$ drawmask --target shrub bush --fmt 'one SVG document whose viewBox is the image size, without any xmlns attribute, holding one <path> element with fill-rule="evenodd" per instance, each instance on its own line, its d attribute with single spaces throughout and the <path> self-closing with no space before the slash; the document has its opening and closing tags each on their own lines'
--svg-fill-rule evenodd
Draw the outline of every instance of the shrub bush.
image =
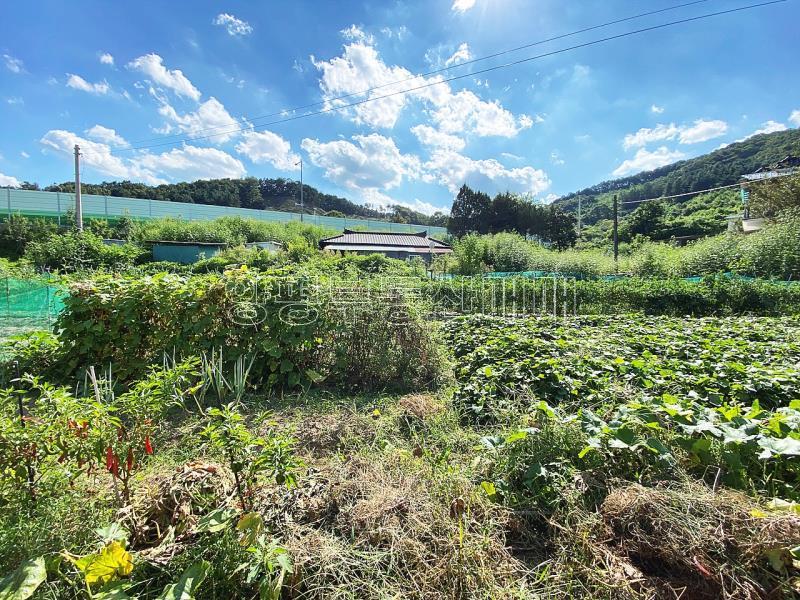
<svg viewBox="0 0 800 600">
<path fill-rule="evenodd" d="M 362 388 L 404 387 L 421 380 L 434 380 L 441 365 L 433 359 L 431 332 L 427 324 L 411 308 L 409 300 L 399 295 L 386 296 L 369 287 L 369 282 L 353 281 L 349 287 L 325 286 L 311 287 L 311 280 L 287 269 L 259 272 L 243 268 L 213 274 L 185 277 L 167 273 L 139 278 L 102 276 L 72 285 L 56 327 L 64 347 L 63 369 L 72 373 L 91 365 L 114 365 L 115 377 L 124 381 L 141 375 L 149 366 L 162 360 L 164 353 L 181 357 L 221 351 L 226 362 L 232 362 L 243 355 L 255 357 L 251 373 L 256 380 L 274 387 L 304 385 L 326 379 Z"/>
<path fill-rule="evenodd" d="M 701 316 L 747 314 L 762 315 L 800 315 L 800 284 L 788 284 L 758 280 L 746 280 L 724 277 L 709 277 L 699 282 L 676 279 L 631 278 L 612 281 L 558 279 L 556 308 L 553 308 L 554 278 L 530 279 L 517 276 L 501 279 L 467 278 L 448 280 L 437 280 L 423 283 L 423 296 L 433 309 L 442 313 L 480 313 L 493 314 L 525 313 L 546 314 L 610 314 L 635 312 L 656 315 L 686 315 Z"/>
<path fill-rule="evenodd" d="M 105 268 L 112 269 L 123 269 L 143 260 L 150 253 L 135 244 L 106 245 L 99 236 L 88 231 L 82 232 L 68 232 L 64 234 L 52 235 L 44 239 L 30 242 L 26 248 L 25 257 L 39 268 L 72 272 L 87 269 Z"/>
<path fill-rule="evenodd" d="M 61 347 L 58 339 L 54 334 L 44 331 L 35 331 L 24 334 L 14 336 L 3 343 L 0 352 L 4 358 L 0 366 L 0 383 L 6 385 L 18 376 L 23 376 L 27 374 L 41 377 L 47 380 L 57 380 L 56 367 L 61 357 Z"/>
<path fill-rule="evenodd" d="M 756 277 L 774 278 L 786 280 L 800 280 L 800 216 L 793 216 L 784 221 L 772 225 L 757 233 L 746 236 L 739 245 L 739 251 L 733 265 L 736 271 Z"/>
<path fill-rule="evenodd" d="M 41 218 L 31 218 L 18 214 L 11 214 L 0 227 L 0 252 L 6 256 L 17 258 L 23 255 L 27 246 L 30 242 L 44 239 L 56 232 L 57 228 L 56 224 L 49 220 Z"/>
<path fill-rule="evenodd" d="M 337 234 L 336 230 L 330 230 L 317 226 L 299 222 L 280 223 L 235 217 L 223 217 L 212 221 L 188 221 L 172 218 L 153 219 L 132 224 L 130 238 L 135 241 L 142 242 L 160 240 L 209 242 L 222 242 L 234 245 L 238 245 L 248 242 L 267 241 L 274 240 L 287 244 L 291 241 L 302 238 L 314 248 L 321 238 Z"/>
</svg>

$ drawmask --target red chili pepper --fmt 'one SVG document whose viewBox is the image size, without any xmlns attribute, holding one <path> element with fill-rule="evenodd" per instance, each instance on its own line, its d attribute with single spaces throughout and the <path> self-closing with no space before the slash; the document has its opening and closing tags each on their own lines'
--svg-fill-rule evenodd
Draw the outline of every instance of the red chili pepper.
<svg viewBox="0 0 800 600">
<path fill-rule="evenodd" d="M 127 456 L 126 461 L 126 469 L 129 474 L 132 471 L 134 459 L 133 453 L 131 447 L 129 447 Z"/>
<path fill-rule="evenodd" d="M 119 462 L 116 456 L 114 456 L 113 459 L 111 467 L 111 472 L 113 476 L 119 478 Z"/>
<path fill-rule="evenodd" d="M 147 435 L 145 439 L 145 453 L 149 455 L 153 455 L 153 449 L 149 435 Z"/>
<path fill-rule="evenodd" d="M 111 446 L 109 446 L 106 450 L 106 466 L 107 470 L 111 471 L 114 459 L 114 455 Z"/>
</svg>

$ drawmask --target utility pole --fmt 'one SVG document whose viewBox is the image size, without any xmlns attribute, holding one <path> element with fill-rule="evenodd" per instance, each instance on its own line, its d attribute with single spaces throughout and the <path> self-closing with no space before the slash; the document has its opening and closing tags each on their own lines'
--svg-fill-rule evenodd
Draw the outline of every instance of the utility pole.
<svg viewBox="0 0 800 600">
<path fill-rule="evenodd" d="M 618 196 L 615 194 L 613 197 L 613 248 L 615 267 L 615 272 L 618 272 Z"/>
<path fill-rule="evenodd" d="M 578 240 L 580 241 L 581 236 L 582 222 L 582 197 L 578 195 L 578 211 L 577 228 Z"/>
<path fill-rule="evenodd" d="M 301 222 L 303 222 L 304 201 L 303 180 L 303 162 L 301 157 L 299 162 L 295 164 L 300 166 L 300 205 L 301 209 L 300 218 Z"/>
<path fill-rule="evenodd" d="M 75 203 L 76 225 L 78 231 L 83 231 L 83 219 L 81 193 L 80 170 L 80 147 L 76 144 L 74 147 L 75 175 Z"/>
</svg>

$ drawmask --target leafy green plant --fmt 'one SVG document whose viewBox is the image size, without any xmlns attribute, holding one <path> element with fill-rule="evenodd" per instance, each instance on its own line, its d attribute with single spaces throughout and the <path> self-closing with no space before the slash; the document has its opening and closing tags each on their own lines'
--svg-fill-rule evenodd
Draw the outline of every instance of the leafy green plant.
<svg viewBox="0 0 800 600">
<path fill-rule="evenodd" d="M 290 555 L 287 550 L 262 535 L 252 544 L 248 546 L 247 550 L 252 556 L 245 580 L 248 585 L 258 583 L 259 596 L 260 600 L 280 600 L 285 578 L 288 574 L 292 574 L 294 570 Z"/>
<path fill-rule="evenodd" d="M 7 576 L 0 580 L 0 600 L 26 600 L 32 596 L 40 585 L 46 580 L 47 576 L 45 561 L 44 557 L 36 557 L 38 558 L 24 561 L 17 569 Z"/>
<path fill-rule="evenodd" d="M 26 246 L 25 257 L 40 268 L 70 272 L 101 268 L 115 269 L 128 267 L 145 258 L 149 253 L 139 246 L 133 244 L 113 245 L 106 245 L 99 236 L 89 231 L 71 232 L 59 234 L 32 241 Z"/>
<path fill-rule="evenodd" d="M 119 422 L 102 403 L 92 399 L 76 398 L 64 388 L 59 388 L 33 377 L 26 377 L 24 389 L 0 389 L 0 462 L 7 467 L 0 474 L 4 494 L 14 494 L 19 489 L 25 489 L 32 500 L 36 499 L 40 482 L 51 475 L 61 474 L 70 478 L 93 467 L 110 430 Z"/>
<path fill-rule="evenodd" d="M 214 407 L 208 410 L 208 422 L 201 434 L 209 446 L 222 454 L 225 458 L 234 476 L 237 496 L 242 509 L 246 511 L 252 510 L 255 488 L 260 477 L 268 476 L 280 484 L 290 486 L 295 484 L 295 473 L 300 464 L 293 451 L 293 440 L 269 427 L 266 436 L 254 436 L 247 427 L 236 403 L 232 402 L 219 408 Z"/>
<path fill-rule="evenodd" d="M 60 344 L 57 336 L 51 333 L 43 331 L 35 331 L 14 336 L 3 342 L 1 351 L 5 359 L 0 367 L 0 378 L 7 384 L 21 375 L 35 375 L 48 380 L 58 379 L 57 366 L 60 359 Z"/>
</svg>

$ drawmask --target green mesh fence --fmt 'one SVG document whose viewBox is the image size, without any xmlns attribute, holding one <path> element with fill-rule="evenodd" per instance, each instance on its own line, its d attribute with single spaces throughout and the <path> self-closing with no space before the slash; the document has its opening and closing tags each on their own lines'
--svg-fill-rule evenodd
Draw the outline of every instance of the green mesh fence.
<svg viewBox="0 0 800 600">
<path fill-rule="evenodd" d="M 51 329 L 56 318 L 63 308 L 63 288 L 57 286 L 46 280 L 32 280 L 4 277 L 0 279 L 0 335 L 0 342 L 14 335 L 36 329 Z"/>
</svg>

